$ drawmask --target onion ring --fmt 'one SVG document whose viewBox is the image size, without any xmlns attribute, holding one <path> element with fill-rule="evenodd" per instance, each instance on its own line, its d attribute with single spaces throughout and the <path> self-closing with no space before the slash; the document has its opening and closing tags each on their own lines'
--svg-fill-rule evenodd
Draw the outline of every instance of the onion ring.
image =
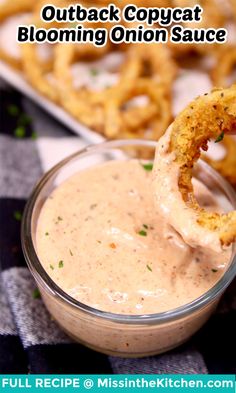
<svg viewBox="0 0 236 393">
<path fill-rule="evenodd" d="M 25 44 L 21 46 L 22 52 L 22 66 L 26 76 L 31 85 L 42 94 L 46 97 L 55 102 L 59 101 L 58 100 L 58 93 L 53 80 L 53 77 L 49 78 L 49 73 L 53 68 L 53 57 L 44 62 L 40 57 L 39 49 L 43 48 L 42 43 L 40 47 L 36 44 L 25 43 Z M 49 47 L 53 56 L 54 47 Z M 48 44 L 43 45 L 45 46 Z"/>
<path fill-rule="evenodd" d="M 202 22 L 190 23 L 180 23 L 182 26 L 192 28 L 219 28 L 225 25 L 226 18 L 220 7 L 219 2 L 216 0 L 172 0 L 173 7 L 193 7 L 198 4 L 203 8 L 202 18 Z M 196 53 L 200 55 L 204 55 L 213 52 L 219 48 L 219 44 L 187 44 L 176 44 L 169 42 L 168 45 L 176 56 L 182 56 L 185 54 Z"/>
<path fill-rule="evenodd" d="M 127 59 L 124 64 L 121 70 L 121 81 L 124 83 L 130 83 L 130 81 L 135 79 L 139 77 L 147 77 L 161 83 L 166 86 L 167 90 L 171 90 L 174 81 L 177 74 L 177 66 L 175 62 L 172 57 L 170 50 L 164 45 L 160 44 L 151 44 L 147 45 L 143 44 L 137 44 L 130 47 L 127 52 Z"/>
<path fill-rule="evenodd" d="M 198 204 L 194 195 L 192 183 L 191 182 L 193 166 L 200 156 L 200 149 L 207 150 L 207 142 L 213 138 L 220 140 L 224 134 L 236 129 L 236 87 L 235 85 L 228 89 L 219 89 L 213 90 L 210 94 L 200 97 L 188 105 L 186 109 L 178 115 L 166 134 L 158 143 L 156 158 L 154 168 L 157 177 L 161 165 L 166 173 L 165 184 L 156 184 L 156 193 L 158 201 L 162 208 L 169 212 L 168 218 L 171 224 L 183 237 L 186 242 L 194 246 L 199 245 L 207 246 L 215 250 L 224 245 L 228 246 L 236 240 L 236 211 L 230 212 L 226 214 L 212 213 L 201 208 Z M 178 220 L 178 213 L 185 215 L 187 219 L 180 222 Z M 190 225 L 190 241 L 186 230 L 186 226 Z M 170 201 L 168 193 L 172 193 Z M 175 204 L 177 199 L 180 204 Z M 162 187 L 166 188 L 164 193 Z M 163 160 L 163 155 L 166 156 Z M 175 203 L 172 204 L 173 199 Z"/>
<path fill-rule="evenodd" d="M 236 5 L 235 0 L 230 0 L 230 3 L 234 18 L 236 21 Z"/>
<path fill-rule="evenodd" d="M 159 138 L 170 123 L 171 119 L 170 101 L 167 99 L 164 87 L 159 83 L 153 81 L 147 78 L 136 78 L 133 83 L 125 84 L 119 84 L 108 90 L 105 102 L 105 135 L 109 138 L 116 138 L 123 134 L 124 135 L 134 134 L 137 136 L 139 129 L 143 130 L 142 134 L 145 138 L 145 133 L 143 129 L 148 129 L 149 124 L 152 123 L 152 130 L 149 134 L 149 138 L 154 137 Z M 126 107 L 128 102 L 132 99 L 139 96 L 145 96 L 149 98 L 150 102 L 143 106 Z"/>
<path fill-rule="evenodd" d="M 20 24 L 28 23 L 31 15 L 30 13 L 22 13 L 16 14 L 11 15 L 1 22 L 0 27 L 0 58 L 11 66 L 17 69 L 21 69 L 22 67 L 21 44 L 16 43 L 16 35 L 17 29 Z"/>
<path fill-rule="evenodd" d="M 22 45 L 22 66 L 28 80 L 34 88 L 46 97 L 51 100 L 55 102 L 59 102 L 59 95 L 57 89 L 55 86 L 55 80 L 52 74 L 54 62 L 54 51 L 56 45 L 42 44 L 39 45 L 31 43 L 26 43 Z M 40 19 L 40 11 L 44 5 L 48 4 L 48 0 L 38 0 L 34 8 L 33 13 L 32 24 L 38 27 L 42 27 L 48 29 L 52 27 L 59 27 L 68 25 L 68 23 L 62 23 L 52 22 L 48 23 L 44 22 Z M 46 61 L 41 59 L 39 50 L 46 47 L 48 45 L 51 51 L 51 56 Z M 63 8 L 69 5 L 68 0 L 53 0 L 53 4 L 54 6 Z M 70 2 L 73 4 L 73 1 Z"/>
<path fill-rule="evenodd" d="M 35 4 L 32 4 L 32 2 L 28 0 L 13 0 L 15 1 L 9 0 L 5 0 L 4 2 L 0 4 L 0 20 L 1 22 L 10 16 L 21 13 L 31 12 Z"/>
<path fill-rule="evenodd" d="M 215 86 L 226 87 L 227 87 L 227 76 L 228 78 L 236 65 L 236 47 L 234 46 L 229 45 L 222 48 L 217 55 L 217 62 L 212 72 L 211 77 L 212 75 L 212 80 Z"/>
<path fill-rule="evenodd" d="M 225 135 L 222 141 L 222 145 L 224 146 L 225 150 L 225 155 L 222 159 L 218 160 L 215 160 L 206 155 L 203 156 L 203 159 L 216 170 L 224 177 L 234 186 L 236 186 L 236 140 L 231 137 L 227 135 Z"/>
<path fill-rule="evenodd" d="M 82 122 L 87 126 L 92 128 L 100 132 L 103 130 L 104 122 L 103 114 L 104 114 L 102 103 L 97 100 L 97 102 L 92 102 L 93 93 L 84 87 L 77 90 L 74 88 L 72 75 L 70 67 L 77 60 L 99 58 L 105 55 L 109 51 L 110 47 L 109 45 L 99 48 L 95 47 L 91 44 L 82 44 L 78 45 L 74 44 L 58 44 L 55 50 L 54 75 L 56 79 L 61 102 L 62 106 L 77 119 Z"/>
</svg>

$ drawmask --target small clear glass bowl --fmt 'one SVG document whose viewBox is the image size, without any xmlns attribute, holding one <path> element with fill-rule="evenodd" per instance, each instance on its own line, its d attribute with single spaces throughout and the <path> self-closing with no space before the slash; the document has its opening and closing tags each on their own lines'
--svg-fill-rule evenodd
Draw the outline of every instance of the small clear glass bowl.
<svg viewBox="0 0 236 393">
<path fill-rule="evenodd" d="M 221 296 L 234 277 L 236 272 L 235 253 L 233 248 L 231 261 L 227 270 L 214 287 L 195 300 L 178 308 L 164 312 L 147 315 L 123 315 L 106 312 L 93 308 L 74 299 L 57 286 L 44 269 L 37 256 L 35 244 L 35 238 L 39 214 L 45 201 L 52 191 L 68 178 L 75 173 L 103 162 L 117 159 L 126 160 L 132 156 L 140 153 L 140 157 L 150 157 L 150 162 L 154 157 L 156 142 L 139 140 L 122 140 L 108 142 L 88 147 L 70 156 L 58 164 L 45 174 L 36 186 L 26 206 L 23 217 L 21 235 L 23 252 L 29 268 L 37 283 L 43 300 L 48 310 L 64 331 L 75 340 L 97 351 L 112 355 L 124 357 L 142 357 L 162 353 L 182 344 L 204 324 L 215 309 Z M 226 206 L 226 211 L 236 207 L 236 197 L 232 188 L 223 178 L 204 162 L 200 161 L 196 167 L 194 176 L 214 191 L 214 195 Z"/>
</svg>

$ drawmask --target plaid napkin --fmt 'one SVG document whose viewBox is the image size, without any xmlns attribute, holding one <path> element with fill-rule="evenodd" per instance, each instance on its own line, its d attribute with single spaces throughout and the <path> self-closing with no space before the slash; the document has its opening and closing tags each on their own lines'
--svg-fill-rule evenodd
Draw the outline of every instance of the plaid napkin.
<svg viewBox="0 0 236 393">
<path fill-rule="evenodd" d="M 234 285 L 228 290 L 217 312 L 203 328 L 186 344 L 166 354 L 140 359 L 126 359 L 110 357 L 100 354 L 72 341 L 65 335 L 51 318 L 37 294 L 35 283 L 25 263 L 20 247 L 20 220 L 25 203 L 35 183 L 44 172 L 65 156 L 83 147 L 86 143 L 59 124 L 25 98 L 1 83 L 0 132 L 0 260 L 2 268 L 0 280 L 0 373 L 109 373 L 131 374 L 142 373 L 154 373 L 159 374 L 172 373 L 201 374 L 208 373 L 236 373 L 236 361 L 235 335 L 236 327 L 236 301 Z"/>
</svg>

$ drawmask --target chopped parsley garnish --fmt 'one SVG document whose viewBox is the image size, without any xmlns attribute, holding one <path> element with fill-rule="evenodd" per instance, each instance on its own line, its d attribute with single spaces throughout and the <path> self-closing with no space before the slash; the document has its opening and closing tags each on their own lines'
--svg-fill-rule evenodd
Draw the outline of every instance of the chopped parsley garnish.
<svg viewBox="0 0 236 393">
<path fill-rule="evenodd" d="M 17 221 L 21 221 L 22 217 L 22 213 L 19 211 L 15 211 L 13 215 L 15 220 Z"/>
<path fill-rule="evenodd" d="M 73 256 L 73 254 L 71 250 L 72 249 L 69 249 L 70 255 Z"/>
<path fill-rule="evenodd" d="M 91 68 L 90 73 L 92 76 L 97 76 L 99 73 L 97 69 L 92 69 Z"/>
<path fill-rule="evenodd" d="M 152 171 L 153 167 L 153 163 L 149 162 L 151 163 L 143 164 L 142 163 L 143 168 L 147 171 Z"/>
<path fill-rule="evenodd" d="M 53 270 L 54 270 L 54 267 L 51 263 L 50 265 L 50 269 Z"/>
<path fill-rule="evenodd" d="M 35 288 L 32 294 L 33 299 L 37 299 L 41 298 L 40 292 L 38 288 Z"/>
<path fill-rule="evenodd" d="M 17 116 L 19 113 L 19 108 L 15 105 L 9 105 L 7 109 L 8 113 L 12 116 Z"/>
<path fill-rule="evenodd" d="M 38 137 L 36 132 L 34 130 L 31 135 L 31 139 L 34 140 L 38 139 L 36 138 Z"/>
<path fill-rule="evenodd" d="M 152 272 L 152 268 L 148 265 L 146 265 L 147 269 Z"/>
<path fill-rule="evenodd" d="M 216 269 L 211 269 L 213 273 L 215 273 L 219 271 Z"/>
<path fill-rule="evenodd" d="M 224 132 L 222 132 L 217 138 L 215 141 L 215 143 L 221 142 L 223 140 L 224 136 Z"/>
<path fill-rule="evenodd" d="M 18 124 L 21 125 L 27 125 L 31 123 L 32 121 L 31 117 L 24 113 L 22 113 L 19 118 L 18 120 Z"/>
<path fill-rule="evenodd" d="M 58 266 L 59 268 L 63 268 L 64 264 L 65 263 L 61 260 L 60 262 L 59 260 Z"/>
<path fill-rule="evenodd" d="M 147 236 L 147 232 L 145 230 L 141 230 L 137 233 L 141 236 Z"/>
<path fill-rule="evenodd" d="M 143 223 L 143 227 L 146 229 L 148 229 L 148 225 L 144 224 Z"/>
<path fill-rule="evenodd" d="M 45 236 L 49 236 L 49 232 L 45 232 Z"/>
<path fill-rule="evenodd" d="M 23 126 L 19 126 L 15 129 L 14 133 L 15 137 L 20 139 L 25 137 L 26 133 L 25 127 Z"/>
<path fill-rule="evenodd" d="M 25 113 L 21 112 L 21 110 L 15 105 L 10 105 L 7 109 L 9 114 L 12 116 L 17 117 L 17 126 L 15 130 L 14 129 L 14 134 L 16 138 L 24 138 L 26 135 L 26 128 L 32 121 L 31 117 Z M 36 134 L 33 132 L 31 137 L 34 139 Z"/>
</svg>

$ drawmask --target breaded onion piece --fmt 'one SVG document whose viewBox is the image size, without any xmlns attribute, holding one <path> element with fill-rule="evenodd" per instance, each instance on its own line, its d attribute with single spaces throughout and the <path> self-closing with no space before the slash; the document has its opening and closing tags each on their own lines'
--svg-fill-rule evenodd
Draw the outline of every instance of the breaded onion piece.
<svg viewBox="0 0 236 393">
<path fill-rule="evenodd" d="M 151 123 L 153 128 L 150 132 L 150 136 L 159 138 L 170 123 L 172 117 L 171 114 L 170 101 L 165 92 L 165 89 L 163 85 L 147 78 L 137 78 L 131 83 L 121 83 L 108 90 L 105 102 L 105 135 L 109 138 L 116 138 L 121 136 L 119 135 L 139 134 L 140 130 L 142 130 L 142 135 L 145 139 L 145 132 Z M 141 106 L 133 105 L 128 105 L 129 101 L 140 96 L 144 96 L 148 99 L 147 103 Z"/>
<path fill-rule="evenodd" d="M 100 48 L 95 47 L 91 44 L 58 44 L 55 50 L 54 75 L 55 76 L 62 106 L 77 119 L 97 131 L 102 132 L 104 128 L 104 111 L 102 102 L 93 100 L 93 95 L 97 95 L 85 87 L 81 87 L 78 91 L 73 85 L 73 79 L 71 69 L 73 63 L 80 60 L 97 59 L 108 53 L 110 46 L 108 45 Z"/>
<path fill-rule="evenodd" d="M 213 213 L 206 211 L 199 206 L 194 195 L 191 179 L 193 166 L 200 156 L 200 149 L 207 150 L 207 144 L 210 139 L 221 139 L 225 133 L 231 132 L 236 129 L 236 87 L 235 85 L 228 89 L 223 89 L 213 90 L 210 94 L 200 97 L 188 105 L 185 110 L 180 113 L 175 120 L 164 137 L 158 142 L 157 152 L 155 161 L 154 170 L 158 180 L 158 172 L 162 165 L 162 172 L 166 171 L 166 176 L 163 184 L 156 184 L 156 197 L 162 208 L 168 215 L 169 222 L 183 237 L 186 242 L 194 246 L 200 245 L 219 250 L 222 245 L 229 245 L 236 240 L 236 211 L 225 214 Z M 184 218 L 183 220 L 179 220 L 181 214 Z"/>
<path fill-rule="evenodd" d="M 236 20 L 236 5 L 235 0 L 230 0 L 230 4 L 232 9 L 234 20 Z"/>
<path fill-rule="evenodd" d="M 28 0 L 6 0 L 0 4 L 0 21 L 2 21 L 10 16 L 17 14 L 22 13 L 28 12 L 32 10 L 37 0 L 33 2 Z"/>
<path fill-rule="evenodd" d="M 50 80 L 49 74 L 53 68 L 53 57 L 44 62 L 41 58 L 39 50 L 44 48 L 42 43 L 40 49 L 38 44 L 34 44 L 26 43 L 21 46 L 22 54 L 22 66 L 25 73 L 27 79 L 33 87 L 43 95 L 54 102 L 58 102 L 58 94 L 56 86 L 53 80 L 53 76 Z M 55 45 L 50 47 L 53 53 Z"/>
<path fill-rule="evenodd" d="M 173 7 L 193 7 L 198 4 L 203 8 L 202 21 L 198 22 L 180 23 L 183 27 L 191 28 L 189 29 L 198 28 L 216 28 L 214 29 L 220 28 L 224 26 L 226 21 L 225 15 L 222 11 L 218 0 L 172 0 Z M 198 44 L 190 43 L 182 44 L 184 43 L 175 44 L 169 41 L 168 45 L 172 50 L 176 57 L 182 56 L 185 54 L 187 55 L 192 53 L 196 53 L 200 55 L 206 55 L 213 52 L 219 48 L 219 44 Z"/>
<path fill-rule="evenodd" d="M 203 156 L 203 159 L 216 170 L 224 177 L 234 186 L 236 186 L 236 143 L 235 139 L 226 134 L 221 142 L 225 150 L 225 154 L 223 158 L 219 160 L 216 160 L 206 155 Z"/>
<path fill-rule="evenodd" d="M 23 24 L 28 23 L 29 19 L 30 19 L 31 13 L 27 13 L 23 12 L 18 14 L 9 15 L 6 19 L 1 21 L 0 26 L 0 59 L 7 63 L 12 67 L 17 69 L 21 69 L 22 67 L 21 44 L 16 42 L 16 35 L 19 24 Z"/>
<path fill-rule="evenodd" d="M 227 78 L 230 77 L 230 76 L 236 65 L 236 46 L 228 45 L 226 46 L 221 48 L 221 50 L 216 54 L 217 60 L 216 64 L 213 70 L 212 71 L 212 80 L 214 85 L 217 86 L 223 87 L 227 87 Z"/>
<path fill-rule="evenodd" d="M 22 57 L 23 69 L 29 82 L 30 82 L 33 87 L 46 97 L 51 100 L 55 102 L 59 102 L 59 96 L 58 92 L 54 78 L 52 74 L 54 62 L 54 51 L 57 44 L 52 44 L 50 45 L 52 52 L 52 58 L 47 61 L 43 61 L 40 56 L 39 46 L 42 48 L 48 44 L 41 44 L 39 45 L 30 43 L 22 44 Z M 48 0 L 38 0 L 35 5 L 33 11 L 32 19 L 31 23 L 38 28 L 44 28 L 48 29 L 53 27 L 62 28 L 62 27 L 75 28 L 74 24 L 66 22 L 60 23 L 55 21 L 48 23 L 44 22 L 40 17 L 40 12 L 43 6 L 48 4 Z M 60 8 L 64 8 L 77 3 L 76 1 L 72 0 L 69 3 L 68 0 L 53 0 L 53 5 Z M 85 4 L 82 1 L 81 4 Z"/>
<path fill-rule="evenodd" d="M 55 44 L 45 44 L 27 43 L 21 44 L 22 62 L 22 66 L 25 73 L 27 79 L 34 88 L 50 100 L 57 102 L 58 100 L 58 94 L 57 90 L 53 81 L 53 76 L 48 74 L 53 70 Z M 40 17 L 40 12 L 43 6 L 49 3 L 47 0 L 38 0 L 34 7 L 30 24 L 34 25 L 38 28 L 44 28 L 48 29 L 54 27 L 65 26 L 65 23 L 59 24 L 55 22 L 45 23 Z M 49 58 L 45 60 L 40 55 L 44 49 L 48 45 L 50 50 L 51 50 L 52 54 Z M 66 7 L 69 3 L 65 0 L 53 0 L 53 5 L 59 7 Z"/>
<path fill-rule="evenodd" d="M 172 3 L 174 7 L 194 7 L 195 5 L 199 5 L 203 8 L 202 19 L 200 22 L 189 22 L 184 23 L 184 26 L 187 26 L 191 28 L 207 28 L 209 27 L 214 28 L 218 28 L 223 26 L 225 22 L 225 16 L 223 12 L 221 12 L 221 8 L 219 2 L 216 0 L 173 0 Z"/>
<path fill-rule="evenodd" d="M 124 83 L 128 83 L 133 80 L 137 78 L 143 77 L 147 77 L 161 83 L 166 86 L 167 89 L 171 90 L 174 81 L 177 75 L 177 65 L 173 59 L 170 51 L 166 45 L 158 44 L 134 44 L 128 49 L 126 54 L 127 58 L 121 70 L 121 81 Z"/>
</svg>

